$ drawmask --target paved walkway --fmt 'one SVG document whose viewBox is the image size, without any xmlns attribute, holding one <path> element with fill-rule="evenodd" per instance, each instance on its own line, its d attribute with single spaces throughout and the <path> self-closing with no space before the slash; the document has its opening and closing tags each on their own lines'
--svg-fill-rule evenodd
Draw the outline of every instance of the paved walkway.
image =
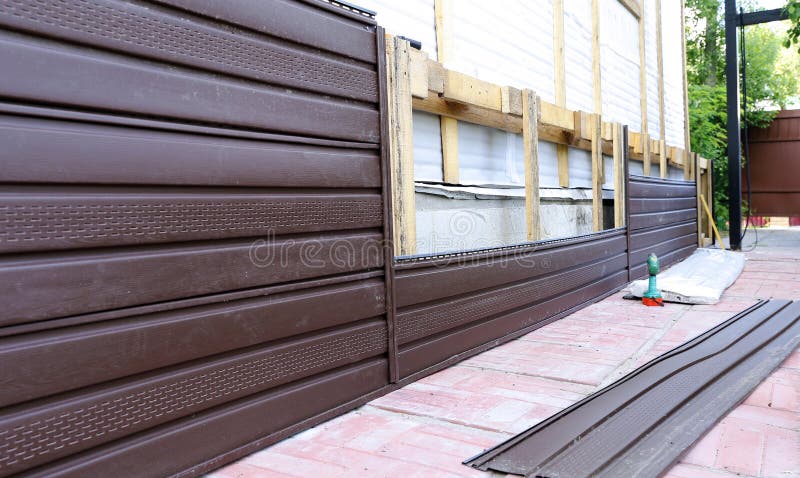
<svg viewBox="0 0 800 478">
<path fill-rule="evenodd" d="M 800 228 L 777 232 L 759 231 L 759 246 L 749 253 L 744 273 L 715 306 L 690 306 L 670 304 L 663 308 L 646 308 L 617 294 L 514 341 L 488 351 L 375 400 L 358 409 L 249 456 L 210 475 L 214 478 L 274 477 L 482 477 L 503 475 L 482 472 L 460 465 L 461 461 L 527 428 L 624 375 L 644 363 L 721 322 L 755 302 L 755 298 L 779 297 L 800 300 Z M 740 405 L 730 412 L 667 473 L 667 478 L 800 477 L 800 349 L 796 351 Z M 748 236 L 745 247 L 753 244 Z"/>
</svg>

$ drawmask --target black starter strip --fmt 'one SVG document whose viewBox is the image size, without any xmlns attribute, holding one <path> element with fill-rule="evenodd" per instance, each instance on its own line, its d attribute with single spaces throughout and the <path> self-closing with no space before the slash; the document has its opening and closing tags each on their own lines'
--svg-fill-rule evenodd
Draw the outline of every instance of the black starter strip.
<svg viewBox="0 0 800 478">
<path fill-rule="evenodd" d="M 760 302 L 723 323 L 648 363 L 616 382 L 491 449 L 464 462 L 475 468 L 535 477 L 558 478 L 596 476 L 616 477 L 621 476 L 657 477 L 669 468 L 689 446 L 743 399 L 787 357 L 800 342 L 800 302 L 771 300 Z"/>
</svg>

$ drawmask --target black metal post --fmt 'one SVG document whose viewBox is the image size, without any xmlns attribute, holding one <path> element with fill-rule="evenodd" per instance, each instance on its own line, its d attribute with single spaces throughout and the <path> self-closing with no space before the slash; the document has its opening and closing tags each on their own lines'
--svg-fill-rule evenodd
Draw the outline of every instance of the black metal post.
<svg viewBox="0 0 800 478">
<path fill-rule="evenodd" d="M 737 28 L 739 21 L 736 5 L 736 0 L 725 0 L 726 72 L 727 104 L 727 135 L 728 143 L 727 147 L 729 191 L 729 226 L 730 248 L 734 250 L 741 250 L 741 223 L 742 219 L 741 200 L 741 141 L 740 126 L 739 75 Z"/>
</svg>

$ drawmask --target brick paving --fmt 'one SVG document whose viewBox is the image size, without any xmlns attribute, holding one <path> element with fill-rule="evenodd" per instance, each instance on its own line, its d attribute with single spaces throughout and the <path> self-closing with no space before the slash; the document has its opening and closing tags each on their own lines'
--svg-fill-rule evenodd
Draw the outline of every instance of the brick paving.
<svg viewBox="0 0 800 478">
<path fill-rule="evenodd" d="M 244 458 L 209 475 L 213 478 L 288 477 L 482 477 L 503 475 L 482 472 L 460 465 L 462 461 L 529 427 L 621 377 L 642 364 L 723 321 L 762 298 L 800 299 L 800 230 L 781 233 L 760 232 L 760 246 L 749 253 L 744 273 L 716 305 L 692 306 L 669 304 L 663 308 L 646 308 L 635 302 L 623 300 L 621 292 L 509 343 L 490 350 L 373 401 L 360 408 Z M 697 442 L 667 474 L 666 478 L 800 477 L 800 349 L 796 351 L 739 405 Z"/>
</svg>

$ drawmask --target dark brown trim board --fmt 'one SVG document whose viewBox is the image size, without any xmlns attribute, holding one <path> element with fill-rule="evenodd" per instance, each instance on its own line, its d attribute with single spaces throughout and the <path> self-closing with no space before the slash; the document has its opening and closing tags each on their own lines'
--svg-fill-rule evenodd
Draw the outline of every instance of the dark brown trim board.
<svg viewBox="0 0 800 478">
<path fill-rule="evenodd" d="M 772 300 L 761 302 L 692 340 L 655 359 L 620 380 L 488 451 L 464 462 L 479 469 L 546 478 L 599 476 L 604 477 L 632 476 L 657 477 L 679 458 L 680 454 L 740 401 L 794 350 L 800 341 L 800 302 Z"/>
<path fill-rule="evenodd" d="M 630 275 L 631 280 L 646 275 L 645 261 L 648 254 L 653 252 L 658 255 L 662 267 L 666 267 L 687 257 L 697 248 L 697 231 L 696 184 L 692 181 L 661 179 L 638 176 L 629 176 L 629 187 L 627 192 Z"/>
</svg>

